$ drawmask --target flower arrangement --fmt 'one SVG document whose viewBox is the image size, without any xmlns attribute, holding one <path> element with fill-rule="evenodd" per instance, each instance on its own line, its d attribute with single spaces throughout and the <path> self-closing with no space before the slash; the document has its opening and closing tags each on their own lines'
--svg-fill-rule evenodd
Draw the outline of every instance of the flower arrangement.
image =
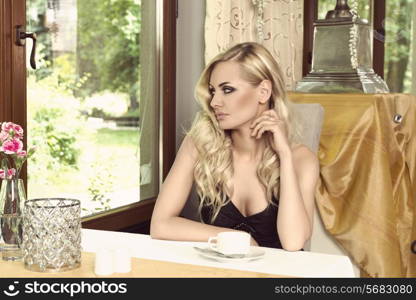
<svg viewBox="0 0 416 300">
<path fill-rule="evenodd" d="M 31 148 L 27 153 L 23 148 L 23 141 L 24 132 L 21 126 L 17 124 L 10 122 L 1 122 L 0 141 L 0 157 L 4 157 L 1 161 L 0 179 L 11 179 L 18 178 L 22 167 L 24 163 L 34 152 L 34 148 Z"/>
</svg>

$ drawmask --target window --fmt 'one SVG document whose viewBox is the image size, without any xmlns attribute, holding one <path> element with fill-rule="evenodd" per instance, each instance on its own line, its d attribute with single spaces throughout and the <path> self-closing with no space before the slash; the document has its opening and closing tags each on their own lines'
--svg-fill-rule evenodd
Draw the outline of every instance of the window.
<svg viewBox="0 0 416 300">
<path fill-rule="evenodd" d="M 153 45 L 139 40 L 142 20 L 142 4 L 140 0 L 91 0 L 87 1 L 67 0 L 52 1 L 38 0 L 27 1 L 27 30 L 37 34 L 36 69 L 28 68 L 27 77 L 27 104 L 28 144 L 37 148 L 28 162 L 28 198 L 41 198 L 54 196 L 81 200 L 82 216 L 86 216 L 137 202 L 140 198 L 139 183 L 140 132 L 139 127 L 139 106 L 141 98 L 139 87 L 144 86 L 139 77 L 141 67 L 140 53 L 143 48 L 156 49 Z M 30 56 L 32 45 L 28 41 L 25 53 Z M 153 59 L 152 64 L 145 67 L 155 70 L 155 64 Z M 158 88 L 153 83 L 152 90 Z"/>
<path fill-rule="evenodd" d="M 359 16 L 363 19 L 366 19 L 370 23 L 372 22 L 372 18 L 373 0 L 360 0 L 356 3 L 358 3 L 358 12 Z M 327 12 L 334 9 L 335 7 L 336 1 L 332 0 L 319 0 L 318 5 L 318 19 L 325 19 Z"/>
<path fill-rule="evenodd" d="M 38 143 L 37 156 L 28 164 L 28 197 L 64 196 L 81 199 L 84 204 L 84 227 L 121 230 L 149 220 L 161 177 L 167 174 L 174 157 L 174 134 L 175 98 L 174 60 L 175 46 L 175 2 L 164 0 L 88 0 L 1 0 L 5 4 L 0 6 L 0 55 L 1 59 L 0 96 L 0 121 L 10 120 L 23 125 L 28 133 L 29 145 Z M 37 59 L 38 69 L 26 71 L 24 67 L 24 49 L 14 45 L 13 32 L 15 25 L 26 25 L 27 31 L 35 31 L 38 35 Z M 31 49 L 31 45 L 27 44 L 27 54 Z"/>
<path fill-rule="evenodd" d="M 385 10 L 385 20 L 383 23 L 383 29 L 385 33 L 385 38 L 383 41 L 385 46 L 384 61 L 384 68 L 385 80 L 391 92 L 411 93 L 416 94 L 416 78 L 414 78 L 415 61 L 414 58 L 416 51 L 414 41 L 415 33 L 414 23 L 416 10 L 415 8 L 416 2 L 412 0 L 387 0 Z"/>
</svg>

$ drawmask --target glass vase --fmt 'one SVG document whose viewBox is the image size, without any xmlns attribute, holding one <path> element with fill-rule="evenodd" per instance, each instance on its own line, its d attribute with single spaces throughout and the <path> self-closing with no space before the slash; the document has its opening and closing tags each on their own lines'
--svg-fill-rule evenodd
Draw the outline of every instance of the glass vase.
<svg viewBox="0 0 416 300">
<path fill-rule="evenodd" d="M 0 192 L 0 215 L 7 214 L 16 214 L 21 215 L 23 211 L 25 201 L 27 200 L 24 185 L 23 179 L 3 179 L 2 182 Z"/>
<path fill-rule="evenodd" d="M 22 228 L 21 219 L 22 217 L 24 204 L 26 200 L 26 195 L 23 180 L 19 179 L 4 179 L 2 182 L 0 192 L 0 248 L 3 260 L 17 260 L 22 258 L 21 244 L 22 240 Z"/>
</svg>

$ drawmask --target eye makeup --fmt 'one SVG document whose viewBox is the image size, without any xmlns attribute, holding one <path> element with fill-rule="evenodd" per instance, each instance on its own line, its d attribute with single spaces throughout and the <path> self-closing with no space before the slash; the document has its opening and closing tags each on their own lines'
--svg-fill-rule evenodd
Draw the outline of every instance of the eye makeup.
<svg viewBox="0 0 416 300">
<path fill-rule="evenodd" d="M 224 86 L 222 90 L 223 90 L 224 94 L 228 94 L 234 92 L 235 90 L 235 88 L 228 86 Z"/>
<path fill-rule="evenodd" d="M 226 85 L 222 86 L 222 90 L 224 94 L 229 94 L 235 91 L 236 89 L 230 86 L 224 86 Z M 215 87 L 214 89 L 211 85 L 208 89 L 209 94 L 212 96 L 215 94 Z"/>
</svg>

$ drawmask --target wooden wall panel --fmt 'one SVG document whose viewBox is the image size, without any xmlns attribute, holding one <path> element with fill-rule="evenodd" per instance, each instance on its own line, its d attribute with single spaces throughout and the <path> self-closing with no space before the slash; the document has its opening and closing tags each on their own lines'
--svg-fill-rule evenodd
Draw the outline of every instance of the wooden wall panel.
<svg viewBox="0 0 416 300">
<path fill-rule="evenodd" d="M 26 25 L 25 8 L 26 0 L 0 0 L 0 122 L 7 121 L 12 121 L 21 125 L 26 130 L 26 81 L 25 48 L 15 45 L 15 27 L 18 25 Z"/>
<path fill-rule="evenodd" d="M 11 0 L 0 0 L 0 122 L 11 119 L 12 112 L 11 105 L 11 38 L 10 32 L 11 22 L 11 16 L 10 12 Z"/>
</svg>

